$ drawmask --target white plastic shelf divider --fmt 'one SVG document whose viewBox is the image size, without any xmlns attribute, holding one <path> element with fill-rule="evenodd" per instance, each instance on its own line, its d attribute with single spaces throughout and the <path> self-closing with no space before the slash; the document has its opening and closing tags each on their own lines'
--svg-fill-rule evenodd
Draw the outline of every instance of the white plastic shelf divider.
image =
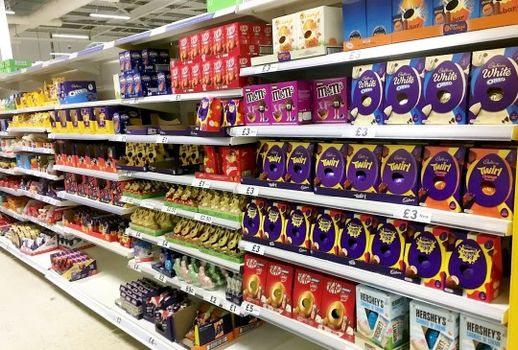
<svg viewBox="0 0 518 350">
<path fill-rule="evenodd" d="M 21 109 L 11 110 L 0 112 L 0 115 L 12 115 L 23 114 L 41 112 L 49 111 L 54 109 L 54 106 L 45 106 L 41 107 L 33 107 Z"/>
<path fill-rule="evenodd" d="M 103 203 L 97 200 L 93 200 L 88 198 L 73 194 L 68 193 L 65 191 L 61 191 L 57 193 L 59 197 L 67 200 L 94 208 L 95 208 L 112 213 L 119 215 L 125 215 L 130 214 L 135 211 L 136 207 L 121 207 L 106 203 Z"/>
<path fill-rule="evenodd" d="M 0 157 L 9 158 L 16 158 L 16 154 L 12 152 L 6 152 L 0 151 Z"/>
<path fill-rule="evenodd" d="M 154 143 L 173 144 L 209 145 L 218 146 L 233 146 L 245 144 L 255 143 L 257 139 L 242 137 L 204 137 L 190 136 L 158 135 L 116 135 L 111 138 L 111 141 L 122 142 Z"/>
<path fill-rule="evenodd" d="M 23 262 L 37 271 L 43 274 L 47 273 L 50 268 L 50 255 L 55 251 L 52 251 L 36 255 L 31 256 L 23 253 L 17 248 L 5 237 L 0 237 L 0 247 L 2 248 Z"/>
<path fill-rule="evenodd" d="M 0 212 L 1 212 L 19 221 L 25 222 L 26 220 L 27 222 L 27 218 L 25 215 L 21 214 L 9 209 L 0 206 Z"/>
<path fill-rule="evenodd" d="M 60 105 L 53 106 L 52 110 L 53 109 L 57 110 L 70 109 L 75 109 L 80 108 L 91 107 L 108 106 L 121 105 L 121 100 L 113 99 L 109 100 L 105 100 L 93 101 L 79 103 Z"/>
<path fill-rule="evenodd" d="M 243 97 L 243 89 L 229 89 L 227 90 L 217 90 L 198 93 L 174 94 L 156 96 L 142 97 L 124 99 L 120 101 L 121 104 L 126 105 L 138 105 L 142 104 L 165 103 L 169 102 L 192 101 L 198 101 L 205 97 L 222 98 Z"/>
<path fill-rule="evenodd" d="M 236 137 L 280 137 L 293 138 L 358 139 L 373 139 L 442 140 L 496 141 L 510 141 L 518 139 L 518 127 L 511 125 L 392 125 L 358 126 L 343 124 L 325 125 L 311 124 L 309 125 L 277 126 L 257 126 L 235 127 L 230 129 L 230 135 Z"/>
<path fill-rule="evenodd" d="M 109 140 L 114 136 L 111 134 L 90 134 L 60 133 L 51 133 L 48 135 L 49 139 L 66 140 L 87 140 L 96 141 L 105 140 Z"/>
<path fill-rule="evenodd" d="M 22 196 L 25 195 L 21 193 L 21 190 L 18 190 L 6 187 L 0 186 L 0 191 L 1 191 L 5 193 L 15 196 Z"/>
<path fill-rule="evenodd" d="M 117 242 L 111 242 L 103 240 L 66 226 L 59 226 L 63 233 L 73 235 L 91 243 L 95 244 L 97 246 L 122 256 L 126 258 L 133 258 L 133 249 L 124 247 Z"/>
<path fill-rule="evenodd" d="M 442 50 L 455 47 L 472 44 L 490 43 L 496 41 L 510 39 L 515 39 L 518 35 L 518 25 L 509 25 L 511 26 L 500 27 L 457 34 L 449 36 L 447 41 L 443 36 L 390 44 L 347 52 L 343 52 L 310 58 L 269 64 L 269 69 L 263 65 L 241 68 L 241 76 L 260 75 L 264 73 L 271 73 L 281 71 L 286 71 L 300 69 L 312 69 L 323 66 L 338 64 L 356 63 L 362 61 L 375 59 L 379 60 L 397 56 L 416 54 L 422 55 L 423 51 Z"/>
<path fill-rule="evenodd" d="M 221 289 L 212 291 L 201 288 L 181 280 L 177 277 L 171 278 L 157 271 L 152 268 L 152 262 L 146 262 L 138 263 L 133 259 L 128 262 L 128 267 L 136 271 L 150 276 L 160 282 L 175 287 L 210 303 L 223 308 L 237 315 L 241 315 L 241 307 L 238 305 L 228 301 L 225 298 L 225 291 Z"/>
<path fill-rule="evenodd" d="M 120 181 L 127 180 L 129 177 L 122 176 L 118 173 L 114 173 L 92 170 L 83 168 L 75 167 L 60 165 L 54 165 L 53 168 L 54 170 L 64 172 L 95 177 L 113 181 Z"/>
<path fill-rule="evenodd" d="M 329 349 L 352 350 L 362 350 L 353 343 L 347 341 L 329 332 L 307 325 L 296 320 L 282 315 L 277 312 L 246 302 L 241 305 L 242 310 L 247 314 L 246 310 L 251 311 L 251 314 L 278 327 L 288 331 L 311 342 Z"/>
<path fill-rule="evenodd" d="M 204 253 L 199 250 L 195 248 L 185 246 L 168 241 L 162 236 L 155 237 L 150 235 L 145 234 L 136 230 L 130 228 L 126 228 L 126 234 L 135 238 L 146 241 L 165 248 L 202 260 L 226 269 L 232 271 L 239 272 L 243 264 L 231 261 L 212 255 Z"/>
<path fill-rule="evenodd" d="M 6 174 L 9 175 L 20 175 L 20 174 L 16 169 L 18 168 L 12 168 L 8 169 L 0 168 L 0 173 Z"/>
<path fill-rule="evenodd" d="M 223 191 L 230 192 L 234 192 L 237 188 L 238 184 L 234 182 L 220 181 L 202 179 L 198 179 L 193 175 L 170 175 L 152 172 L 124 172 L 123 174 L 131 178 L 135 178 L 147 180 L 164 182 L 169 183 L 203 188 Z"/>
<path fill-rule="evenodd" d="M 47 132 L 47 128 L 45 127 L 9 127 L 7 131 L 10 133 L 12 132 L 17 133 L 45 133 Z"/>
<path fill-rule="evenodd" d="M 51 180 L 57 181 L 59 180 L 63 180 L 64 178 L 63 176 L 55 175 L 40 171 L 30 169 L 26 169 L 18 167 L 16 167 L 16 172 L 37 177 L 44 178 Z"/>
<path fill-rule="evenodd" d="M 317 258 L 259 244 L 241 241 L 239 245 L 241 249 L 251 252 L 256 245 L 255 251 L 264 251 L 264 256 L 288 262 L 296 265 L 323 272 L 331 275 L 366 284 L 401 295 L 405 296 L 448 309 L 489 319 L 503 324 L 507 324 L 507 319 L 509 307 L 508 293 L 504 293 L 491 303 L 486 303 L 460 296 L 451 294 L 438 290 L 415 284 L 373 272 Z"/>
<path fill-rule="evenodd" d="M 476 215 L 461 213 L 455 213 L 439 210 L 426 208 L 418 206 L 409 206 L 384 202 L 366 200 L 360 199 L 318 195 L 312 192 L 306 192 L 265 187 L 260 187 L 244 185 L 239 185 L 238 193 L 247 193 L 246 188 L 254 188 L 254 193 L 260 197 L 275 199 L 296 203 L 310 204 L 314 205 L 377 215 L 405 219 L 409 221 L 413 221 L 410 216 L 403 218 L 401 215 L 407 210 L 411 211 L 415 210 L 419 213 L 424 214 L 430 218 L 429 223 L 440 226 L 445 226 L 464 230 L 491 234 L 501 236 L 508 236 L 512 235 L 512 221 Z"/>
<path fill-rule="evenodd" d="M 14 152 L 26 152 L 42 154 L 55 154 L 54 149 L 49 148 L 35 147 L 28 147 L 25 146 L 21 147 L 14 147 Z"/>
</svg>

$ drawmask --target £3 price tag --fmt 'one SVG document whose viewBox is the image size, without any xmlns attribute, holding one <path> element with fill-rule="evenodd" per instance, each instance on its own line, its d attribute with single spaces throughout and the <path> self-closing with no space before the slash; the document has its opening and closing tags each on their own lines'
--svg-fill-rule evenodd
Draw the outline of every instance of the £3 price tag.
<svg viewBox="0 0 518 350">
<path fill-rule="evenodd" d="M 255 128 L 247 127 L 243 127 L 241 130 L 241 136 L 253 136 L 253 137 L 257 136 L 257 129 Z"/>
<path fill-rule="evenodd" d="M 155 279 L 156 279 L 161 282 L 165 282 L 166 280 L 166 276 L 160 273 L 156 275 L 155 274 Z"/>
<path fill-rule="evenodd" d="M 238 193 L 244 195 L 250 196 L 254 196 L 255 197 L 259 195 L 259 189 L 257 186 L 245 185 L 240 185 L 238 188 Z"/>
<path fill-rule="evenodd" d="M 343 137 L 352 138 L 375 138 L 376 131 L 375 128 L 367 126 L 359 126 L 355 127 L 346 127 L 345 131 L 343 133 Z"/>
<path fill-rule="evenodd" d="M 406 220 L 427 223 L 431 223 L 432 219 L 432 213 L 429 211 L 420 207 L 414 206 L 402 206 L 396 209 L 394 213 L 394 217 Z"/>
<path fill-rule="evenodd" d="M 167 136 L 159 136 L 156 143 L 161 144 L 165 144 L 169 143 L 169 137 Z"/>
<path fill-rule="evenodd" d="M 247 245 L 245 246 L 245 250 L 252 253 L 259 255 L 264 255 L 265 253 L 265 246 L 263 245 L 250 242 L 247 242 Z"/>
</svg>

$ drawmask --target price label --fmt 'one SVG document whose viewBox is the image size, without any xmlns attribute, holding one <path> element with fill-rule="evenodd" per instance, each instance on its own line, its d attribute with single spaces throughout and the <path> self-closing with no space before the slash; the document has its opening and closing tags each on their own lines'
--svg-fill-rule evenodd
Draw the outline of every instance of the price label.
<svg viewBox="0 0 518 350">
<path fill-rule="evenodd" d="M 144 200 L 140 202 L 140 206 L 148 209 L 155 209 L 155 206 L 153 202 Z"/>
<path fill-rule="evenodd" d="M 186 284 L 181 287 L 181 290 L 188 294 L 193 295 L 197 294 L 196 293 L 195 288 L 193 286 Z"/>
<path fill-rule="evenodd" d="M 138 239 L 141 239 L 142 237 L 142 233 L 138 231 L 132 231 L 132 236 Z"/>
<path fill-rule="evenodd" d="M 259 255 L 264 255 L 265 253 L 265 246 L 260 244 L 250 242 L 246 242 L 245 249 L 246 251 Z"/>
<path fill-rule="evenodd" d="M 351 128 L 347 127 L 342 136 L 348 138 L 375 138 L 376 134 L 376 132 L 375 128 L 367 126 L 356 126 L 358 127 L 353 127 Z"/>
<path fill-rule="evenodd" d="M 160 273 L 156 275 L 155 274 L 155 279 L 156 279 L 161 282 L 165 282 L 167 278 L 166 276 Z"/>
<path fill-rule="evenodd" d="M 122 317 L 121 317 L 117 314 L 114 313 L 113 318 L 114 322 L 118 325 L 121 325 L 123 320 Z"/>
<path fill-rule="evenodd" d="M 165 144 L 169 143 L 169 137 L 167 136 L 159 136 L 157 140 L 157 143 L 160 144 Z"/>
<path fill-rule="evenodd" d="M 164 205 L 161 211 L 165 212 L 172 215 L 177 215 L 177 208 L 175 207 Z"/>
<path fill-rule="evenodd" d="M 195 220 L 210 224 L 212 224 L 214 218 L 211 216 L 203 214 L 197 213 L 196 213 L 194 217 Z"/>
<path fill-rule="evenodd" d="M 77 58 L 78 54 L 79 53 L 75 52 L 73 53 L 67 58 L 72 59 Z"/>
<path fill-rule="evenodd" d="M 211 303 L 215 305 L 219 305 L 219 298 L 217 296 L 213 295 L 205 295 L 204 298 L 206 301 Z"/>
<path fill-rule="evenodd" d="M 114 139 L 115 141 L 120 142 L 127 142 L 128 136 L 126 135 L 116 135 Z"/>
<path fill-rule="evenodd" d="M 361 55 L 360 51 L 358 50 L 353 51 L 349 52 L 349 60 L 356 60 L 360 59 Z"/>
<path fill-rule="evenodd" d="M 210 189 L 211 185 L 211 183 L 209 180 L 199 179 L 194 179 L 192 182 L 192 186 L 206 189 Z"/>
<path fill-rule="evenodd" d="M 147 340 L 149 344 L 154 346 L 156 344 L 156 340 L 152 337 L 149 337 Z"/>
<path fill-rule="evenodd" d="M 132 267 L 131 265 L 132 269 L 134 269 L 136 271 L 140 272 L 141 271 L 141 267 L 139 263 L 134 262 L 133 265 Z"/>
<path fill-rule="evenodd" d="M 167 26 L 163 26 L 161 27 L 155 28 L 151 30 L 150 36 L 152 37 L 153 36 L 165 33 Z"/>
<path fill-rule="evenodd" d="M 168 248 L 169 247 L 169 243 L 166 239 L 162 239 L 160 242 L 160 245 L 165 248 Z"/>
<path fill-rule="evenodd" d="M 103 45 L 103 50 L 104 50 L 114 47 L 114 43 L 115 45 L 114 41 L 109 41 L 111 42 L 105 42 Z"/>
<path fill-rule="evenodd" d="M 256 128 L 248 127 L 243 127 L 241 130 L 241 136 L 257 136 L 257 130 Z"/>
<path fill-rule="evenodd" d="M 273 63 L 271 64 L 267 64 L 260 66 L 256 67 L 255 74 L 263 74 L 276 72 L 278 69 L 278 65 L 277 63 Z"/>
<path fill-rule="evenodd" d="M 176 94 L 172 96 L 172 101 L 177 102 L 181 101 L 182 99 L 182 95 L 180 94 Z"/>
<path fill-rule="evenodd" d="M 240 314 L 241 312 L 241 308 L 237 305 L 233 303 L 229 303 L 229 311 L 235 314 Z"/>
<path fill-rule="evenodd" d="M 258 196 L 259 194 L 259 187 L 255 186 L 247 185 L 240 185 L 238 188 L 238 193 L 243 195 L 252 196 Z"/>
<path fill-rule="evenodd" d="M 242 311 L 246 314 L 251 315 L 257 317 L 259 317 L 260 313 L 260 308 L 257 306 L 253 304 L 246 302 L 244 302 L 243 305 Z"/>
<path fill-rule="evenodd" d="M 427 223 L 431 223 L 432 219 L 432 213 L 425 209 L 419 207 L 409 206 L 403 206 L 397 209 L 394 213 L 394 217 L 406 220 Z"/>
</svg>

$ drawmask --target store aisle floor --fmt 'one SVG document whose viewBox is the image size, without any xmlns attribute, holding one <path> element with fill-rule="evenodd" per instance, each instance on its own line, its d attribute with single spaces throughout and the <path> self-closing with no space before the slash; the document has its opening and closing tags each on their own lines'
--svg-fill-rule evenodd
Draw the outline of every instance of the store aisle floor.
<svg viewBox="0 0 518 350">
<path fill-rule="evenodd" d="M 40 349 L 38 350 L 81 349 L 115 349 L 120 350 L 145 348 L 135 340 L 104 320 L 98 317 L 66 294 L 46 281 L 44 277 L 3 251 L 0 251 L 0 349 L 11 350 Z"/>
</svg>

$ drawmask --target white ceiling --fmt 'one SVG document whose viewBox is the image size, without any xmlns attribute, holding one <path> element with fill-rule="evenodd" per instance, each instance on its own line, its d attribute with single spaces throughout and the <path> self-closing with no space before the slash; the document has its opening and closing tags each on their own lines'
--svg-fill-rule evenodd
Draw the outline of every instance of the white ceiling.
<svg viewBox="0 0 518 350">
<path fill-rule="evenodd" d="M 6 8 L 15 11 L 15 15 L 8 15 L 11 36 L 17 41 L 34 41 L 35 36 L 40 40 L 48 35 L 49 41 L 51 33 L 83 34 L 90 36 L 90 42 L 103 42 L 141 32 L 188 17 L 202 13 L 206 11 L 206 0 L 106 0 L 102 1 L 94 0 L 5 0 Z M 89 14 L 94 12 L 130 16 L 130 20 L 103 19 L 90 17 Z M 70 39 L 52 39 L 52 41 L 70 41 Z M 84 41 L 86 46 L 89 41 Z"/>
</svg>

